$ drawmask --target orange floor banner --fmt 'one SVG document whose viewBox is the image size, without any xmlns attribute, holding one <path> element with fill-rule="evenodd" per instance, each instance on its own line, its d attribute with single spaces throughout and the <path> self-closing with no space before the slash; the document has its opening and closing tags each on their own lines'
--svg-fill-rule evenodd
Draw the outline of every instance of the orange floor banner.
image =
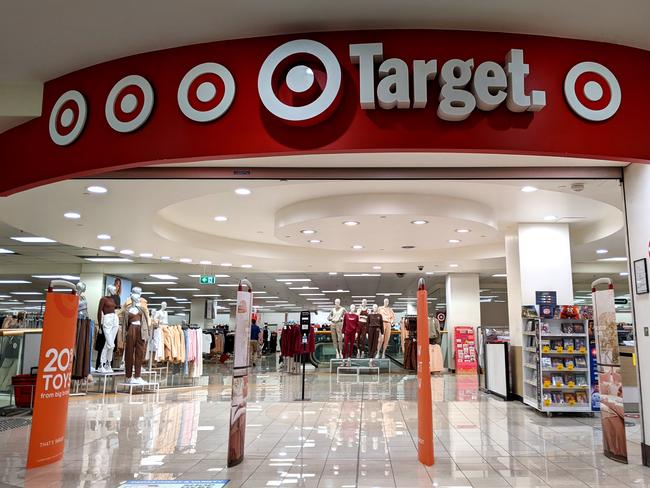
<svg viewBox="0 0 650 488">
<path fill-rule="evenodd" d="M 430 466 L 434 464 L 433 432 L 432 407 L 432 401 L 429 348 L 429 325 L 427 292 L 424 279 L 420 279 L 418 286 L 417 299 L 417 366 L 418 388 L 418 457 L 420 462 L 425 465 Z"/>
<path fill-rule="evenodd" d="M 68 405 L 76 330 L 79 297 L 73 293 L 53 293 L 50 288 L 47 292 L 37 378 L 33 408 L 33 414 L 27 463 L 27 468 L 33 468 L 53 463 L 63 458 Z"/>
</svg>

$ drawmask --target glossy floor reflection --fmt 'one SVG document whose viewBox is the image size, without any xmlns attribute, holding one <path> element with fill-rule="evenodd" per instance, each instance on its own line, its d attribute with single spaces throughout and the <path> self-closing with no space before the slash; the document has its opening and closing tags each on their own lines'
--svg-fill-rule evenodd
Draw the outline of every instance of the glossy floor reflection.
<svg viewBox="0 0 650 488">
<path fill-rule="evenodd" d="M 309 372 L 307 392 L 311 402 L 294 401 L 300 394 L 300 377 L 278 372 L 268 359 L 251 377 L 248 414 L 245 462 L 231 470 L 226 467 L 227 436 L 230 392 L 228 370 L 222 366 L 205 367 L 210 376 L 210 387 L 134 396 L 130 401 L 128 395 L 89 396 L 71 399 L 65 461 L 26 473 L 24 468 L 29 430 L 25 428 L 0 433 L 0 486 L 115 488 L 126 480 L 231 479 L 228 488 L 295 487 L 345 488 L 380 487 L 597 487 L 650 486 L 650 469 L 641 466 L 638 442 L 630 441 L 631 464 L 625 467 L 602 456 L 600 419 L 585 417 L 545 417 L 517 402 L 506 403 L 478 392 L 474 378 L 433 377 L 436 464 L 428 469 L 416 462 L 416 376 L 401 373 L 363 378 L 358 384 L 355 377 L 339 377 L 322 372 Z"/>
</svg>

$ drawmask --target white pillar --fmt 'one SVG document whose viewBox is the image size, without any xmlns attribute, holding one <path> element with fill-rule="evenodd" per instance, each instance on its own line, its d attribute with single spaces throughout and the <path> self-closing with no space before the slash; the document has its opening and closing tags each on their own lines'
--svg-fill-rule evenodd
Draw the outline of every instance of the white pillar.
<svg viewBox="0 0 650 488">
<path fill-rule="evenodd" d="M 510 367 L 513 393 L 523 398 L 523 374 L 522 351 L 523 340 L 522 335 L 522 323 L 521 314 L 522 302 L 521 271 L 519 251 L 519 242 L 518 233 L 505 235 L 505 239 L 508 307 L 508 321 L 509 325 L 511 354 L 510 355 L 511 363 Z"/>
<path fill-rule="evenodd" d="M 456 326 L 471 326 L 475 328 L 479 326 L 481 321 L 480 306 L 480 296 L 479 275 L 466 273 L 454 273 L 446 275 L 446 308 L 447 316 L 446 321 L 449 340 L 449 359 L 450 363 L 447 367 L 454 368 L 454 351 L 453 344 L 454 330 Z"/>
<path fill-rule="evenodd" d="M 561 305 L 570 305 L 574 303 L 570 240 L 568 224 L 520 224 L 518 231 L 521 289 L 521 305 L 534 305 L 536 300 L 535 291 L 555 291 L 557 295 L 557 303 Z"/>
<path fill-rule="evenodd" d="M 625 202 L 628 234 L 628 254 L 630 265 L 636 260 L 649 257 L 649 239 L 648 226 L 650 211 L 650 165 L 642 164 L 631 164 L 624 169 Z M 646 332 L 650 324 L 650 294 L 637 295 L 634 283 L 634 270 L 630 269 L 630 287 L 632 300 L 637 354 L 637 367 L 639 378 L 639 385 L 641 400 L 642 424 L 643 431 L 642 442 L 642 457 L 644 466 L 650 466 L 650 442 L 647 437 L 650 432 L 650 401 L 646 400 L 650 397 L 650 338 Z"/>
<path fill-rule="evenodd" d="M 85 296 L 87 301 L 88 313 L 89 318 L 95 321 L 97 320 L 97 313 L 100 300 L 105 295 L 104 284 L 104 277 L 103 273 L 91 272 L 84 272 L 82 268 L 80 275 L 80 280 L 86 284 Z"/>
<path fill-rule="evenodd" d="M 192 324 L 196 324 L 204 328 L 207 321 L 205 318 L 205 313 L 206 299 L 200 298 L 196 298 L 191 300 L 190 315 L 190 321 Z"/>
</svg>

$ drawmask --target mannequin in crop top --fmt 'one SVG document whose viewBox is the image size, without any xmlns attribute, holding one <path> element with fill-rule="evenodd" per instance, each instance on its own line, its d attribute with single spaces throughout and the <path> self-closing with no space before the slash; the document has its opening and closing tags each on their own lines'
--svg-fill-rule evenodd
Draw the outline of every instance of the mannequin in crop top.
<svg viewBox="0 0 650 488">
<path fill-rule="evenodd" d="M 100 359 L 100 366 L 97 371 L 99 373 L 113 373 L 111 364 L 113 359 L 113 355 L 115 347 L 115 341 L 119 327 L 119 321 L 116 313 L 117 305 L 112 297 L 116 292 L 116 287 L 110 284 L 107 288 L 106 295 L 100 301 L 97 314 L 97 321 L 101 326 L 105 341 L 104 347 L 102 349 Z"/>
<path fill-rule="evenodd" d="M 383 340 L 382 345 L 381 358 L 385 358 L 385 354 L 389 344 L 391 335 L 391 328 L 395 319 L 395 314 L 393 310 L 389 306 L 389 299 L 384 299 L 382 307 L 379 307 L 378 312 L 382 316 L 383 326 Z M 379 350 L 376 357 L 379 358 Z"/>
<path fill-rule="evenodd" d="M 127 383 L 140 384 L 147 384 L 141 377 L 141 369 L 145 354 L 146 346 L 146 342 L 143 337 L 143 329 L 148 331 L 148 310 L 141 305 L 141 295 L 137 292 L 133 292 L 127 304 L 126 311 L 126 338 L 125 361 L 125 374 Z"/>
</svg>

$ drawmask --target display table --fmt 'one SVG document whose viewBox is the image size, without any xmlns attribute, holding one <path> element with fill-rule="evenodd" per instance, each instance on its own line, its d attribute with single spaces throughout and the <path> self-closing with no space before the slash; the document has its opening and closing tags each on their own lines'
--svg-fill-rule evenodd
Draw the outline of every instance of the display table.
<svg viewBox="0 0 650 488">
<path fill-rule="evenodd" d="M 122 382 L 115 384 L 114 392 L 117 394 L 120 387 L 124 388 L 124 390 L 128 389 L 128 393 L 130 396 L 133 395 L 133 389 L 140 388 L 143 393 L 146 392 L 158 393 L 159 389 L 159 382 L 147 382 L 142 384 L 138 384 Z M 127 393 L 126 390 L 121 393 Z"/>
<path fill-rule="evenodd" d="M 102 373 L 96 372 L 92 373 L 94 378 L 100 378 L 103 380 L 102 395 L 106 395 L 107 382 L 109 378 L 112 380 L 112 384 L 113 390 L 115 387 L 115 378 L 119 376 L 125 376 L 125 371 L 114 371 L 107 373 Z M 99 392 L 99 388 L 98 386 L 97 392 Z"/>
<path fill-rule="evenodd" d="M 335 365 L 337 365 L 337 375 L 342 370 L 348 371 L 355 370 L 357 375 L 362 371 L 366 372 L 373 371 L 380 372 L 382 368 L 386 369 L 389 374 L 390 372 L 391 360 L 387 358 L 376 359 L 366 358 L 350 358 L 350 365 L 348 366 L 344 365 L 345 359 L 330 359 L 330 373 L 332 373 Z M 343 373 L 347 375 L 352 373 Z"/>
</svg>

